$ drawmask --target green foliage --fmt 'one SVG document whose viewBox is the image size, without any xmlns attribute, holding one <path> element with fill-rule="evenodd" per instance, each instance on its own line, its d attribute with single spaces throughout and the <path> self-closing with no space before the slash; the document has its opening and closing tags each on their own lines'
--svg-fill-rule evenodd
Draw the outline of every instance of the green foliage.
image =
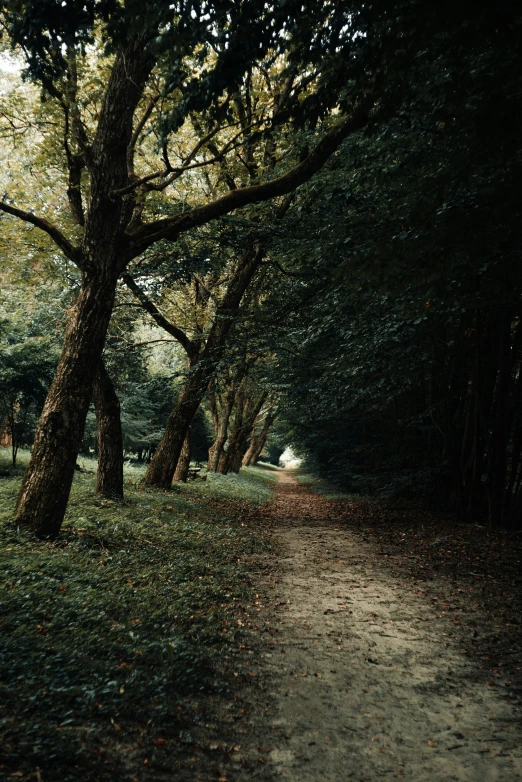
<svg viewBox="0 0 522 782">
<path fill-rule="evenodd" d="M 53 376 L 58 356 L 55 343 L 50 337 L 36 337 L 10 331 L 8 344 L 0 344 L 0 414 L 3 420 L 6 433 L 10 436 L 12 445 L 12 460 L 15 465 L 19 446 L 30 442 L 33 429 L 46 397 L 48 388 Z"/>
<path fill-rule="evenodd" d="M 39 766 L 46 779 L 107 779 L 124 760 L 118 745 L 136 743 L 139 766 L 147 757 L 153 768 L 176 767 L 187 734 L 201 716 L 200 693 L 225 693 L 233 685 L 238 647 L 249 625 L 244 613 L 250 600 L 249 563 L 252 557 L 267 550 L 267 539 L 251 525 L 248 514 L 271 497 L 271 476 L 256 468 L 243 475 L 178 486 L 174 492 L 141 491 L 134 482 L 142 474 L 134 468 L 128 472 L 125 505 L 105 501 L 93 504 L 94 476 L 88 473 L 77 475 L 62 536 L 53 544 L 39 543 L 8 526 L 9 512 L 2 511 L 2 592 L 3 620 L 0 662 L 2 669 L 2 743 L 10 769 Z M 1 508 L 11 507 L 19 479 L 0 479 Z M 154 749 L 153 740 L 160 736 L 169 739 L 165 750 Z"/>
<path fill-rule="evenodd" d="M 213 442 L 212 427 L 208 417 L 201 407 L 197 412 L 192 422 L 190 435 L 191 447 L 191 459 L 197 462 L 206 462 L 208 458 L 208 451 Z"/>
<path fill-rule="evenodd" d="M 128 383 L 124 387 L 121 399 L 121 416 L 125 450 L 133 454 L 139 449 L 149 450 L 155 448 L 161 438 L 167 418 L 175 403 L 175 392 L 172 381 L 168 378 L 160 376 L 148 378 L 145 383 L 137 384 Z"/>
<path fill-rule="evenodd" d="M 73 48 L 84 55 L 88 46 L 98 45 L 107 56 L 136 39 L 160 66 L 165 95 L 176 95 L 171 111 L 162 117 L 159 130 L 162 135 L 179 128 L 190 113 L 210 111 L 211 116 L 223 117 L 228 109 L 215 101 L 225 90 L 236 91 L 254 64 L 264 62 L 268 68 L 279 55 L 291 50 L 289 68 L 304 71 L 320 63 L 328 63 L 314 101 L 309 94 L 307 112 L 315 121 L 337 102 L 339 79 L 346 75 L 351 58 L 360 50 L 365 39 L 361 35 L 354 39 L 354 32 L 363 28 L 358 3 L 340 4 L 321 4 L 291 0 L 284 3 L 267 4 L 264 0 L 252 0 L 248 3 L 226 2 L 173 2 L 162 0 L 145 6 L 137 0 L 119 3 L 114 0 L 88 0 L 82 6 L 50 0 L 11 0 L 3 6 L 4 28 L 11 42 L 22 47 L 27 60 L 26 76 L 42 85 L 50 96 L 59 96 L 68 65 L 66 47 Z M 296 95 L 288 109 L 302 119 L 304 109 Z M 300 23 L 304 17 L 308 20 L 307 26 Z"/>
<path fill-rule="evenodd" d="M 286 396 L 282 409 L 281 436 L 307 457 L 310 466 L 350 491 L 405 494 L 454 511 L 464 518 L 488 518 L 490 523 L 520 525 L 520 335 L 522 283 L 520 245 L 521 211 L 517 191 L 522 172 L 515 140 L 520 117 L 518 97 L 522 83 L 517 23 L 484 9 L 472 16 L 465 7 L 455 10 L 456 27 L 443 33 L 403 69 L 409 74 L 402 109 L 373 127 L 371 133 L 350 138 L 303 194 L 286 220 L 287 232 L 273 236 L 273 253 L 294 277 L 286 280 L 272 311 L 281 328 L 275 381 Z"/>
</svg>

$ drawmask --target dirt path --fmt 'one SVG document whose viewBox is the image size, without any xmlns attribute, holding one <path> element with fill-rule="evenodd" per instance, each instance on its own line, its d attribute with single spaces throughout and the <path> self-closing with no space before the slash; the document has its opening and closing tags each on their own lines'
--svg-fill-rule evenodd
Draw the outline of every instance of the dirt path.
<svg viewBox="0 0 522 782">
<path fill-rule="evenodd" d="M 263 678 L 265 685 L 261 707 L 254 714 L 252 747 L 236 754 L 236 764 L 249 759 L 249 778 L 296 780 L 300 782 L 368 782 L 383 778 L 424 782 L 522 780 L 522 757 L 519 710 L 505 700 L 478 664 L 444 642 L 453 620 L 438 616 L 429 601 L 407 589 L 384 568 L 380 568 L 374 547 L 324 515 L 329 503 L 301 486 L 291 474 L 281 472 L 277 498 L 270 510 L 284 558 L 275 581 L 267 590 L 273 597 L 262 618 L 271 628 L 272 645 L 263 651 L 266 664 Z M 238 765 L 227 779 L 243 778 Z"/>
</svg>

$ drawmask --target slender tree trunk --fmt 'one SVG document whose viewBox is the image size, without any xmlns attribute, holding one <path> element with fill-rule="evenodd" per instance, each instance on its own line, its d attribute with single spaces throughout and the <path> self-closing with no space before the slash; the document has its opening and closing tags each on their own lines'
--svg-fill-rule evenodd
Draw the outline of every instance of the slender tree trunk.
<svg viewBox="0 0 522 782">
<path fill-rule="evenodd" d="M 93 389 L 93 400 L 95 407 L 97 423 L 98 449 L 97 494 L 110 499 L 123 499 L 123 438 L 120 413 L 120 403 L 110 377 L 103 363 L 100 362 Z"/>
<path fill-rule="evenodd" d="M 267 393 L 263 393 L 255 403 L 247 402 L 239 412 L 238 416 L 234 423 L 234 429 L 231 435 L 225 459 L 224 459 L 221 471 L 226 474 L 230 471 L 239 472 L 242 462 L 243 456 L 246 450 L 246 445 L 255 425 L 255 422 L 264 403 L 266 401 Z"/>
<path fill-rule="evenodd" d="M 168 488 L 171 484 L 187 433 L 194 417 L 206 392 L 212 370 L 206 364 L 197 362 L 190 371 L 175 408 L 168 418 L 164 434 L 150 462 L 144 478 L 144 485 Z"/>
<path fill-rule="evenodd" d="M 144 484 L 165 487 L 170 486 L 188 428 L 203 399 L 216 368 L 223 354 L 227 338 L 243 296 L 262 260 L 263 252 L 262 247 L 254 247 L 241 260 L 237 270 L 218 309 L 215 319 L 208 336 L 205 348 L 192 363 L 192 367 L 175 409 L 168 419 L 164 435 L 150 463 L 144 478 Z"/>
<path fill-rule="evenodd" d="M 249 466 L 256 463 L 265 445 L 268 435 L 269 430 L 273 424 L 276 417 L 276 412 L 269 412 L 266 417 L 262 428 L 260 432 L 252 437 L 250 443 L 249 447 L 244 456 L 242 464 L 244 466 Z"/>
<path fill-rule="evenodd" d="M 217 472 L 227 475 L 231 468 L 233 459 L 236 453 L 236 443 L 238 438 L 238 434 L 243 427 L 246 401 L 245 384 L 244 380 L 236 395 L 235 404 L 234 420 L 228 439 L 228 445 L 226 451 L 223 447 L 217 468 Z"/>
<path fill-rule="evenodd" d="M 15 519 L 22 526 L 31 527 L 39 537 L 53 537 L 59 533 L 64 515 L 74 474 L 77 455 L 82 440 L 86 416 L 92 395 L 94 379 L 93 368 L 99 365 L 113 304 L 117 278 L 100 279 L 101 276 L 84 280 L 73 315 L 67 330 L 62 354 L 37 427 L 31 459 L 19 493 Z"/>
<path fill-rule="evenodd" d="M 190 425 L 184 441 L 174 474 L 173 481 L 179 481 L 186 482 L 187 480 L 190 463 L 191 450 L 190 445 L 190 436 L 191 432 Z"/>
<path fill-rule="evenodd" d="M 250 444 L 243 458 L 242 466 L 247 467 L 256 463 L 264 447 L 267 438 L 260 435 L 256 435 L 251 439 Z"/>
</svg>

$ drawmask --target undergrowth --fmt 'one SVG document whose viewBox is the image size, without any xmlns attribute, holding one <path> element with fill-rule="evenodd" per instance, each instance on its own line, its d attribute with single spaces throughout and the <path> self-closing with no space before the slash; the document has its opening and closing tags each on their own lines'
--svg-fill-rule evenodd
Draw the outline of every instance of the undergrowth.
<svg viewBox="0 0 522 782">
<path fill-rule="evenodd" d="M 77 473 L 62 534 L 55 542 L 42 542 L 14 528 L 10 520 L 21 472 L 0 478 L 1 638 L 0 731 L 2 743 L 0 771 L 26 779 L 35 779 L 36 768 L 44 781 L 137 779 L 128 770 L 139 768 L 145 778 L 156 779 L 162 770 L 174 770 L 183 749 L 195 743 L 190 731 L 206 716 L 203 703 L 228 693 L 248 621 L 241 619 L 251 598 L 249 569 L 254 558 L 267 552 L 270 544 L 262 530 L 254 528 L 255 509 L 270 499 L 273 473 L 259 468 L 242 469 L 240 476 L 219 476 L 174 487 L 172 491 L 143 490 L 139 485 L 140 471 L 132 467 L 127 473 L 125 502 L 96 501 L 94 464 L 80 460 L 89 473 Z"/>
</svg>

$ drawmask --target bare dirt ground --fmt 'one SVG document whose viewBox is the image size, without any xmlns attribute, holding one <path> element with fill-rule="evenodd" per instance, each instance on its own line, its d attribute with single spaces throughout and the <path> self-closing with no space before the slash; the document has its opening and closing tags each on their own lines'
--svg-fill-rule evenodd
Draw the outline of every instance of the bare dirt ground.
<svg viewBox="0 0 522 782">
<path fill-rule="evenodd" d="M 293 780 L 301 782 L 370 782 L 379 778 L 433 782 L 522 781 L 521 712 L 516 699 L 508 700 L 502 671 L 490 672 L 469 649 L 453 640 L 462 617 L 442 610 L 434 595 L 438 581 L 435 573 L 429 594 L 393 574 L 393 554 L 384 559 L 373 541 L 367 542 L 340 519 L 336 504 L 310 492 L 289 473 L 281 472 L 276 500 L 270 507 L 267 520 L 272 525 L 284 559 L 262 587 L 269 600 L 256 607 L 261 641 L 256 651 L 263 661 L 252 696 L 254 705 L 247 723 L 238 728 L 238 742 L 219 778 L 225 780 Z M 474 606 L 472 628 L 492 621 Z M 457 588 L 442 582 L 438 584 L 443 594 Z"/>
</svg>

